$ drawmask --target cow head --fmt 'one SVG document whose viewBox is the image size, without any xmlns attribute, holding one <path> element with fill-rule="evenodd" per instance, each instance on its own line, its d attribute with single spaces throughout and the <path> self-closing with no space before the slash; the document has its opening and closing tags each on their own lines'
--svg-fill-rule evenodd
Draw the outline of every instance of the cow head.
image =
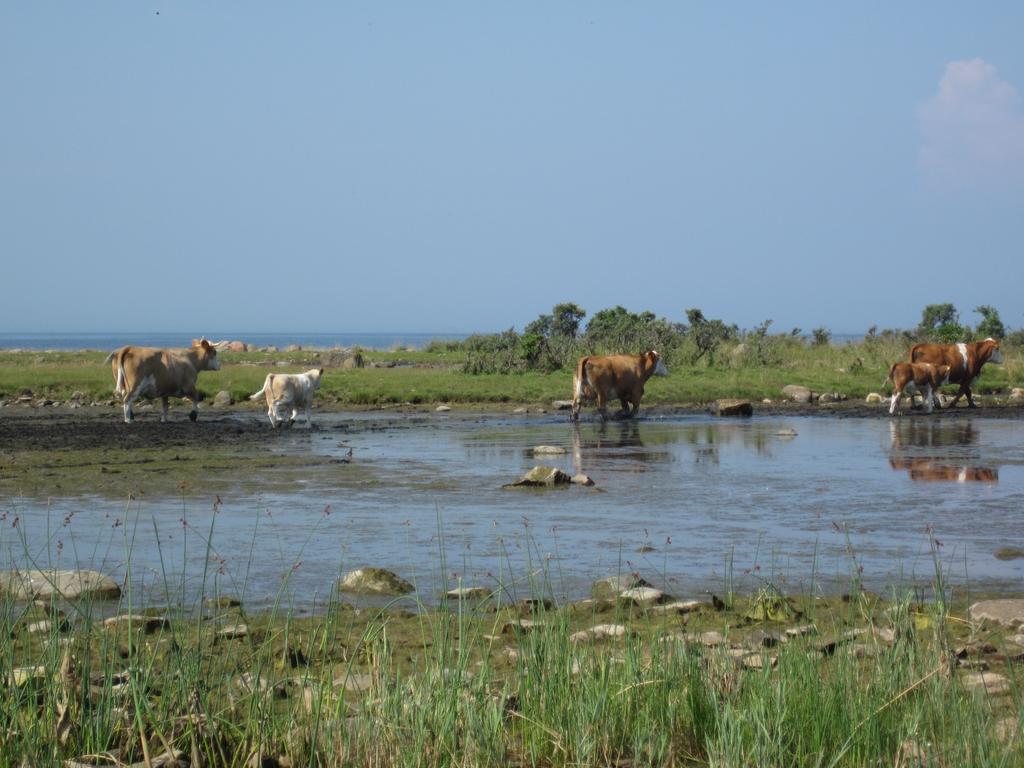
<svg viewBox="0 0 1024 768">
<path fill-rule="evenodd" d="M 311 369 L 305 373 L 306 375 L 312 383 L 314 390 L 319 388 L 324 370 L 322 367 L 318 369 Z"/>
<path fill-rule="evenodd" d="M 983 341 L 978 343 L 978 358 L 980 362 L 1003 363 L 1003 358 L 999 346 L 999 341 L 992 338 L 988 338 Z"/>
<path fill-rule="evenodd" d="M 653 367 L 653 374 L 660 376 L 667 376 L 669 372 L 661 359 L 660 354 L 656 351 L 651 350 L 644 355 L 646 356 L 648 365 Z"/>
<path fill-rule="evenodd" d="M 220 369 L 220 362 L 217 356 L 217 351 L 215 346 L 210 344 L 205 338 L 198 340 L 193 340 L 193 349 L 197 354 L 200 370 L 207 370 L 216 371 Z"/>
</svg>

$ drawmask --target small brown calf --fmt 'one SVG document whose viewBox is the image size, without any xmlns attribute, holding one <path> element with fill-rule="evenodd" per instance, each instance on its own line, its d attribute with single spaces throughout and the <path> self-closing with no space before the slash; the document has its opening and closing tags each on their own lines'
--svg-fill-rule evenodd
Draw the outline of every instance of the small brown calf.
<svg viewBox="0 0 1024 768">
<path fill-rule="evenodd" d="M 911 393 L 921 387 L 923 391 L 926 412 L 931 413 L 933 409 L 933 392 L 949 381 L 950 366 L 925 363 L 895 362 L 890 369 L 888 379 L 893 385 L 893 394 L 890 409 L 890 414 L 894 413 L 903 393 L 907 390 Z"/>
</svg>

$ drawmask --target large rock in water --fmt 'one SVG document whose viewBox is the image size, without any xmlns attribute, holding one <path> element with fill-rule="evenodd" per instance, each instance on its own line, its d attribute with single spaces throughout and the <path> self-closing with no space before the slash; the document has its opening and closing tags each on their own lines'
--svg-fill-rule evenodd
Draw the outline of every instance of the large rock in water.
<svg viewBox="0 0 1024 768">
<path fill-rule="evenodd" d="M 415 591 L 413 585 L 392 572 L 382 568 L 366 567 L 352 571 L 345 575 L 339 585 L 339 589 L 345 592 L 396 596 L 408 594 Z"/>
<path fill-rule="evenodd" d="M 224 407 L 232 405 L 234 402 L 233 398 L 230 392 L 226 390 L 221 390 L 214 396 L 213 405 L 219 407 Z"/>
<path fill-rule="evenodd" d="M 540 465 L 534 467 L 517 482 L 508 485 L 504 487 L 551 487 L 570 484 L 572 479 L 568 474 L 558 468 Z"/>
<path fill-rule="evenodd" d="M 788 385 L 782 388 L 782 393 L 786 398 L 798 403 L 811 403 L 813 400 L 813 393 L 809 388 L 801 385 Z"/>
<path fill-rule="evenodd" d="M 715 401 L 710 410 L 715 416 L 752 416 L 753 412 L 752 404 L 748 400 L 738 399 L 722 399 Z"/>
<path fill-rule="evenodd" d="M 69 600 L 87 597 L 99 599 L 116 599 L 120 597 L 121 591 L 120 586 L 110 578 L 94 571 L 72 570 L 31 570 L 22 572 L 12 571 L 0 574 L 0 595 L 9 596 L 17 600 L 46 599 L 55 596 Z"/>
</svg>

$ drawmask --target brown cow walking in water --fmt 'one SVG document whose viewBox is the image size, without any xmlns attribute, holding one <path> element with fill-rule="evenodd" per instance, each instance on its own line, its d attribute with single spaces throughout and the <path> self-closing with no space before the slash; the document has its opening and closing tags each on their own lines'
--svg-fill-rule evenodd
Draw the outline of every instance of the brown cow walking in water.
<svg viewBox="0 0 1024 768">
<path fill-rule="evenodd" d="M 629 417 L 637 415 L 646 382 L 652 375 L 667 375 L 668 371 L 655 350 L 639 355 L 586 356 L 579 359 L 574 376 L 571 420 L 576 421 L 583 401 L 595 399 L 603 420 L 607 420 L 607 401 L 612 397 L 620 399 L 623 415 L 629 410 Z"/>
<path fill-rule="evenodd" d="M 950 369 L 947 382 L 961 385 L 958 393 L 948 407 L 954 407 L 962 396 L 966 395 L 969 407 L 976 407 L 972 397 L 971 386 L 981 373 L 982 366 L 987 362 L 1002 363 L 1003 359 L 999 347 L 999 342 L 991 337 L 982 341 L 970 343 L 944 344 L 923 343 L 913 346 L 910 353 L 910 363 L 930 363 L 934 365 L 948 365 Z M 937 395 L 932 393 L 937 405 Z"/>
</svg>

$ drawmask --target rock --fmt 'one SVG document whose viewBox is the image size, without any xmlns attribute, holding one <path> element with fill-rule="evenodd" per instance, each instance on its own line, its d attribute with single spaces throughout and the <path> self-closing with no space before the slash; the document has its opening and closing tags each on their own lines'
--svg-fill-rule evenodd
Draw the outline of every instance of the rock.
<svg viewBox="0 0 1024 768">
<path fill-rule="evenodd" d="M 561 446 L 543 445 L 533 447 L 533 455 L 562 455 L 567 452 L 565 448 Z"/>
<path fill-rule="evenodd" d="M 484 587 L 462 587 L 447 591 L 445 594 L 446 599 L 461 600 L 481 600 L 489 597 L 492 591 Z"/>
<path fill-rule="evenodd" d="M 566 410 L 571 409 L 572 405 L 572 400 L 557 400 L 552 402 L 552 407 L 556 410 Z"/>
<path fill-rule="evenodd" d="M 776 630 L 755 629 L 750 635 L 748 639 L 748 645 L 753 648 L 771 648 L 777 646 L 782 640 L 782 634 Z"/>
<path fill-rule="evenodd" d="M 1011 628 L 1016 628 L 1024 625 L 1024 599 L 996 599 L 977 602 L 970 606 L 968 613 L 970 620 L 981 623 L 992 623 Z"/>
<path fill-rule="evenodd" d="M 661 604 L 670 601 L 672 598 L 662 591 L 652 587 L 635 587 L 622 591 L 619 596 L 619 600 L 623 602 L 639 606 L 645 606 Z"/>
<path fill-rule="evenodd" d="M 411 593 L 415 591 L 414 586 L 391 571 L 381 568 L 366 567 L 354 570 L 344 576 L 339 585 L 340 591 L 364 594 L 372 594 L 397 596 Z"/>
<path fill-rule="evenodd" d="M 239 639 L 248 636 L 248 629 L 247 625 L 242 623 L 225 626 L 216 633 L 218 638 L 223 639 Z"/>
<path fill-rule="evenodd" d="M 515 414 L 524 414 L 528 412 L 528 409 L 525 407 L 518 407 L 514 409 L 513 409 L 512 413 Z"/>
<path fill-rule="evenodd" d="M 1021 725 L 1019 718 L 1015 715 L 1002 718 L 995 723 L 993 731 L 996 740 L 1004 744 L 1009 744 L 1015 740 L 1020 729 Z"/>
<path fill-rule="evenodd" d="M 117 599 L 121 593 L 120 586 L 111 579 L 97 572 L 72 570 L 53 570 L 47 571 L 32 570 L 23 572 L 15 571 L 0 573 L 0 595 L 7 595 L 17 600 L 46 599 L 54 596 L 70 600 L 85 597 L 91 597 L 97 599 Z"/>
<path fill-rule="evenodd" d="M 785 629 L 784 634 L 789 638 L 794 638 L 816 633 L 816 628 L 812 625 L 803 625 L 801 626 L 792 627 Z"/>
<path fill-rule="evenodd" d="M 702 645 L 706 647 L 717 647 L 725 644 L 725 638 L 720 632 L 711 630 L 703 632 L 699 634 L 688 634 L 686 638 L 688 642 Z"/>
<path fill-rule="evenodd" d="M 501 634 L 527 633 L 541 626 L 541 622 L 525 619 L 517 619 L 505 623 L 502 627 Z"/>
<path fill-rule="evenodd" d="M 791 439 L 797 436 L 798 434 L 795 429 L 789 428 L 782 428 L 777 431 L 776 434 L 778 437 L 786 439 Z"/>
<path fill-rule="evenodd" d="M 870 404 L 880 404 L 885 403 L 887 399 L 878 393 L 872 392 L 867 395 L 865 399 L 865 403 Z"/>
<path fill-rule="evenodd" d="M 302 351 L 303 347 L 298 344 L 291 344 L 286 346 L 284 350 L 286 352 L 291 352 Z"/>
<path fill-rule="evenodd" d="M 351 370 L 363 368 L 365 364 L 363 357 L 360 353 L 355 353 L 341 360 L 340 368 L 343 370 Z"/>
<path fill-rule="evenodd" d="M 769 398 L 763 398 L 761 402 L 763 403 L 761 404 L 771 405 L 773 401 Z"/>
<path fill-rule="evenodd" d="M 1016 547 L 1000 547 L 993 553 L 995 558 L 1004 561 L 1024 558 L 1024 550 Z"/>
<path fill-rule="evenodd" d="M 45 666 L 34 666 L 30 667 L 19 667 L 13 668 L 10 674 L 5 677 L 4 682 L 8 686 L 20 687 L 31 681 L 37 681 L 45 683 L 47 679 L 47 672 Z"/>
<path fill-rule="evenodd" d="M 333 680 L 333 687 L 337 689 L 339 688 L 351 693 L 361 693 L 369 691 L 373 687 L 374 681 L 374 675 L 367 673 L 353 673 L 337 679 Z"/>
<path fill-rule="evenodd" d="M 1017 400 L 1024 399 L 1024 388 L 1016 387 L 1011 390 L 1010 395 L 1009 394 L 1010 399 Z"/>
<path fill-rule="evenodd" d="M 222 390 L 217 392 L 213 400 L 213 405 L 217 407 L 225 407 L 234 404 L 233 398 L 230 392 L 226 390 Z"/>
<path fill-rule="evenodd" d="M 249 348 L 248 344 L 244 342 L 235 340 L 237 341 L 230 341 L 222 347 L 225 351 L 238 352 L 248 352 Z"/>
<path fill-rule="evenodd" d="M 571 483 L 573 484 L 585 486 L 593 486 L 594 482 L 589 476 L 583 473 L 575 474 L 571 479 Z"/>
<path fill-rule="evenodd" d="M 60 619 L 53 621 L 47 619 L 26 624 L 26 631 L 30 634 L 48 634 L 54 630 L 59 633 L 65 632 L 70 629 L 70 625 L 67 621 Z"/>
<path fill-rule="evenodd" d="M 971 672 L 963 675 L 962 684 L 966 689 L 983 691 L 990 696 L 997 696 L 1008 694 L 1013 690 L 1008 678 L 1000 674 L 989 672 Z"/>
<path fill-rule="evenodd" d="M 135 614 L 124 614 L 107 618 L 102 622 L 102 626 L 109 629 L 117 629 L 121 627 L 136 629 L 143 629 L 146 634 L 150 634 L 162 628 L 168 627 L 171 624 L 167 618 L 160 616 L 151 616 Z"/>
<path fill-rule="evenodd" d="M 436 407 L 434 411 L 440 413 L 444 412 L 448 412 L 452 410 L 450 406 L 442 404 Z"/>
<path fill-rule="evenodd" d="M 811 403 L 813 399 L 813 393 L 809 388 L 799 385 L 788 385 L 782 388 L 782 394 L 788 399 L 798 403 Z"/>
<path fill-rule="evenodd" d="M 651 611 L 662 614 L 676 614 L 681 615 L 697 611 L 707 603 L 697 600 L 682 601 L 672 602 L 656 606 Z"/>
<path fill-rule="evenodd" d="M 204 605 L 209 608 L 222 609 L 241 607 L 242 602 L 239 598 L 230 596 L 220 596 L 204 599 Z"/>
<path fill-rule="evenodd" d="M 561 470 L 553 467 L 540 465 L 534 467 L 518 481 L 502 487 L 552 487 L 571 483 L 571 477 Z"/>
<path fill-rule="evenodd" d="M 823 393 L 819 396 L 818 401 L 819 404 L 826 404 L 846 401 L 848 398 L 847 394 L 837 392 L 831 392 L 827 393 Z"/>
<path fill-rule="evenodd" d="M 599 624 L 588 629 L 577 632 L 570 635 L 570 642 L 577 643 L 589 641 L 597 642 L 625 637 L 627 630 L 625 626 L 616 624 Z"/>
<path fill-rule="evenodd" d="M 596 600 L 614 600 L 626 590 L 653 586 L 636 574 L 629 574 L 610 576 L 594 582 L 591 588 L 591 596 Z"/>
<path fill-rule="evenodd" d="M 715 401 L 710 410 L 715 416 L 751 416 L 753 413 L 753 407 L 749 400 L 737 399 L 722 399 Z"/>
</svg>

